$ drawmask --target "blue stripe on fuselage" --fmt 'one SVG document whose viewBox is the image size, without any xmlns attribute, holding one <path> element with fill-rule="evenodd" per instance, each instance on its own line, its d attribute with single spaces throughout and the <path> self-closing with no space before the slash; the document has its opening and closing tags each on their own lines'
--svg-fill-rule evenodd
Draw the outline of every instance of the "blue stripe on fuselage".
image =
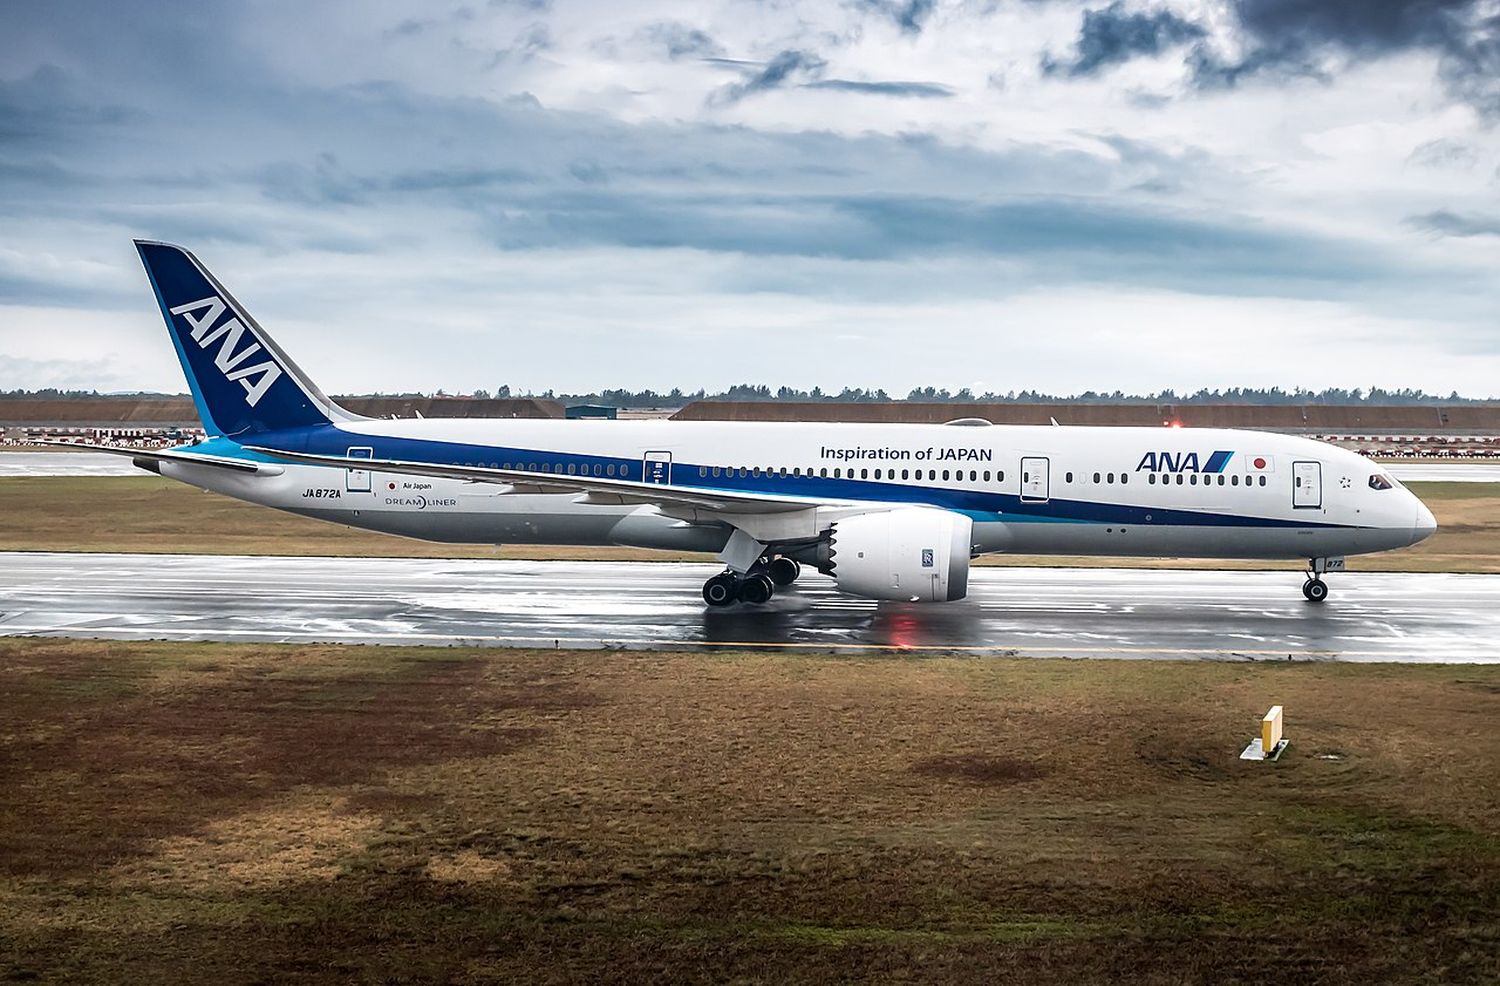
<svg viewBox="0 0 1500 986">
<path fill-rule="evenodd" d="M 1018 494 L 844 478 L 759 474 L 711 476 L 713 467 L 728 472 L 728 467 L 672 462 L 673 488 L 773 494 L 820 500 L 853 500 L 935 506 L 964 513 L 978 520 L 1014 522 L 1047 522 L 1177 526 L 1352 529 L 1350 525 L 1256 517 L 1235 514 L 1057 498 L 1042 502 L 1023 501 Z M 453 442 L 357 434 L 327 426 L 257 435 L 257 444 L 322 455 L 343 456 L 351 446 L 374 448 L 373 457 L 436 464 L 529 469 L 547 464 L 555 475 L 573 467 L 575 474 L 609 478 L 607 466 L 615 466 L 615 477 L 641 482 L 641 459 L 501 447 L 486 447 Z M 699 477 L 700 467 L 709 471 L 709 476 Z"/>
<path fill-rule="evenodd" d="M 1213 452 L 1204 468 L 1203 472 L 1216 474 L 1223 472 L 1233 454 L 1231 451 L 1221 451 Z"/>
</svg>

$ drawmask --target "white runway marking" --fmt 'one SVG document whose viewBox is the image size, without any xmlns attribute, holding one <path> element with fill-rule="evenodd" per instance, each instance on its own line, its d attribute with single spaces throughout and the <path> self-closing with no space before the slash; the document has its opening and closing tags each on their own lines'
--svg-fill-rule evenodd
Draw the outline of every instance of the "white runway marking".
<svg viewBox="0 0 1500 986">
<path fill-rule="evenodd" d="M 765 606 L 708 610 L 698 594 L 710 566 L 657 563 L 582 563 L 473 560 L 316 558 L 0 553 L 0 634 L 145 639 L 563 647 L 688 648 L 767 647 L 814 651 L 874 650 L 1124 658 L 1458 662 L 1500 662 L 1500 576 L 1342 573 L 1331 577 L 1332 595 L 1321 607 L 1302 600 L 1300 572 L 1194 572 L 1064 569 L 975 569 L 968 601 L 918 607 L 837 596 L 830 580 L 812 574 Z"/>
</svg>

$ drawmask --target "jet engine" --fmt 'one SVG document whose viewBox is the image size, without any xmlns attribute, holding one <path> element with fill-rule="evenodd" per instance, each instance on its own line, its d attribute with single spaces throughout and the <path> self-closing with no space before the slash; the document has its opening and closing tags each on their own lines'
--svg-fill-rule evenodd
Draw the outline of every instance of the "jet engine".
<svg viewBox="0 0 1500 986">
<path fill-rule="evenodd" d="M 911 507 L 858 515 L 834 522 L 819 568 L 836 579 L 840 591 L 871 598 L 919 602 L 957 601 L 967 594 L 973 522 L 967 516 L 943 509 Z"/>
</svg>

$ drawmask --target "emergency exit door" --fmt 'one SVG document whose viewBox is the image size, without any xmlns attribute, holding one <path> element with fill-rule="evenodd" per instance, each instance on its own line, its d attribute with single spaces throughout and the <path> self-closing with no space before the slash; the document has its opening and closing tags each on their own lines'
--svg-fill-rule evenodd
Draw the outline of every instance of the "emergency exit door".
<svg viewBox="0 0 1500 986">
<path fill-rule="evenodd" d="M 1295 461 L 1293 465 L 1293 508 L 1321 508 L 1321 463 L 1314 461 Z"/>
<path fill-rule="evenodd" d="M 1049 480 L 1050 460 L 1045 457 L 1022 457 L 1021 462 L 1021 500 L 1025 502 L 1046 502 L 1049 498 Z"/>
<path fill-rule="evenodd" d="M 646 483 L 670 485 L 671 481 L 671 453 L 664 451 L 647 451 L 643 457 L 642 476 Z"/>
</svg>

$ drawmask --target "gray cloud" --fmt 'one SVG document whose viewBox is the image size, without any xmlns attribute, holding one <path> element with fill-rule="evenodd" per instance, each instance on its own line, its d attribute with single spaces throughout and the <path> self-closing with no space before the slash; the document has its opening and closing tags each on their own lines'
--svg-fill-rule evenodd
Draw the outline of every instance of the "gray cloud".
<svg viewBox="0 0 1500 986">
<path fill-rule="evenodd" d="M 909 81 L 883 81 L 875 82 L 838 79 L 827 79 L 808 84 L 805 88 L 833 90 L 884 96 L 926 98 L 947 98 L 954 95 L 954 89 L 937 83 Z"/>
<path fill-rule="evenodd" d="M 1414 228 L 1440 236 L 1455 237 L 1500 236 L 1500 216 L 1486 216 L 1471 214 L 1458 214 L 1444 209 L 1407 218 L 1406 223 Z"/>
<path fill-rule="evenodd" d="M 1407 159 L 1408 163 L 1426 167 L 1441 167 L 1472 168 L 1478 164 L 1478 151 L 1472 146 L 1462 141 L 1444 138 L 1440 138 L 1426 142 L 1414 149 Z"/>
<path fill-rule="evenodd" d="M 1165 9 L 1136 9 L 1123 0 L 1114 0 L 1109 6 L 1085 11 L 1071 58 L 1042 57 L 1043 71 L 1052 75 L 1087 76 L 1138 57 L 1157 57 L 1176 47 L 1191 44 L 1186 60 L 1192 84 L 1199 89 L 1227 89 L 1251 78 L 1278 79 L 1305 77 L 1327 81 L 1340 63 L 1362 62 L 1416 49 L 1435 51 L 1439 57 L 1439 76 L 1452 96 L 1489 115 L 1500 115 L 1500 14 L 1485 0 L 1226 0 L 1225 9 L 1239 43 L 1240 54 L 1228 58 L 1210 39 L 1206 27 Z"/>
<path fill-rule="evenodd" d="M 1485 0 L 1323 0 L 1317 3 L 1299 3 L 1288 0 L 1233 0 L 1231 7 L 1246 43 L 1243 57 L 1228 61 L 1203 48 L 1194 53 L 1194 77 L 1203 86 L 1233 85 L 1244 78 L 1257 75 L 1327 77 L 1326 60 L 1331 55 L 1356 63 L 1416 49 L 1432 50 L 1439 55 L 1439 74 L 1451 95 L 1490 115 L 1500 113 L 1500 16 L 1485 13 Z"/>
<path fill-rule="evenodd" d="M 780 52 L 740 82 L 730 84 L 716 91 L 712 98 L 714 102 L 731 103 L 757 93 L 779 88 L 794 82 L 817 79 L 826 68 L 825 60 L 811 52 L 789 49 Z"/>
<path fill-rule="evenodd" d="M 639 30 L 636 35 L 638 40 L 658 50 L 670 60 L 677 60 L 690 57 L 713 58 L 723 55 L 723 48 L 705 31 L 680 22 L 662 22 L 649 25 Z"/>
<path fill-rule="evenodd" d="M 925 23 L 935 6 L 935 0 L 856 0 L 856 6 L 876 14 L 893 22 L 903 33 L 916 34 L 921 32 Z"/>
<path fill-rule="evenodd" d="M 1103 9 L 1085 11 L 1073 56 L 1065 62 L 1046 55 L 1042 60 L 1043 73 L 1075 77 L 1095 75 L 1105 68 L 1121 64 L 1137 57 L 1151 57 L 1204 37 L 1206 33 L 1202 27 L 1164 9 L 1139 12 L 1127 10 L 1124 0 L 1117 0 Z"/>
</svg>

